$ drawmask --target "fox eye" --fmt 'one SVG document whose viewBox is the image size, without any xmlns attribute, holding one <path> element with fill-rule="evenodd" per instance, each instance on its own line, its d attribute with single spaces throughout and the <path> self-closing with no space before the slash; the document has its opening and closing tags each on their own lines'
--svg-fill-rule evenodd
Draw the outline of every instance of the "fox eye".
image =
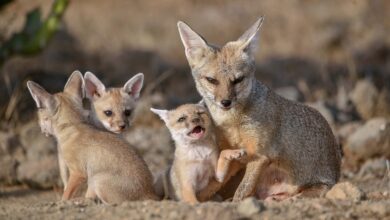
<svg viewBox="0 0 390 220">
<path fill-rule="evenodd" d="M 245 77 L 243 76 L 242 76 L 238 78 L 231 82 L 234 84 L 237 84 L 243 81 Z"/>
<path fill-rule="evenodd" d="M 215 79 L 210 77 L 205 77 L 208 82 L 214 85 L 218 85 L 219 84 L 218 80 Z"/>
<path fill-rule="evenodd" d="M 180 122 L 184 122 L 186 118 L 187 117 L 183 116 L 181 117 L 176 121 Z"/>
<path fill-rule="evenodd" d="M 130 109 L 126 109 L 124 112 L 125 116 L 127 116 L 127 117 L 131 115 L 132 111 Z"/>
<path fill-rule="evenodd" d="M 205 112 L 203 111 L 199 111 L 198 114 L 199 115 L 205 114 Z"/>
<path fill-rule="evenodd" d="M 111 110 L 107 110 L 103 112 L 105 113 L 104 114 L 109 117 L 112 116 L 112 111 Z"/>
</svg>

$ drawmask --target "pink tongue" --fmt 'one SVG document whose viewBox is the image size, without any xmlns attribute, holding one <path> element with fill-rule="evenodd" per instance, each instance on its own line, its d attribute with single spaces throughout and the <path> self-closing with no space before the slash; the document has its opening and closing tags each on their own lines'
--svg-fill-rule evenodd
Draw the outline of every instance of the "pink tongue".
<svg viewBox="0 0 390 220">
<path fill-rule="evenodd" d="M 196 129 L 195 127 L 191 135 L 196 138 L 200 138 L 203 134 L 203 132 L 201 128 L 200 127 L 196 127 Z"/>
</svg>

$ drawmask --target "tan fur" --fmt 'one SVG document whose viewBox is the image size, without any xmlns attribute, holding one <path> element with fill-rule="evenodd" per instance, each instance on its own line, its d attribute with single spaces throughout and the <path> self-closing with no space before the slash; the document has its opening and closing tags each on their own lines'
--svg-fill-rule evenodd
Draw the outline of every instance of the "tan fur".
<svg viewBox="0 0 390 220">
<path fill-rule="evenodd" d="M 98 128 L 120 134 L 124 132 L 129 128 L 132 117 L 132 113 L 136 106 L 137 100 L 139 96 L 139 93 L 143 83 L 143 74 L 141 73 L 131 78 L 125 85 L 128 84 L 128 88 L 125 86 L 121 88 L 110 88 L 106 89 L 103 83 L 91 72 L 87 72 L 85 75 L 86 89 L 86 94 L 91 104 L 91 111 L 85 111 L 89 121 Z M 58 156 L 61 179 L 65 189 L 67 184 L 69 173 L 68 169 L 63 161 L 62 155 L 60 150 L 58 150 Z M 113 115 L 108 116 L 103 113 L 108 110 L 111 111 Z M 126 115 L 125 111 L 130 112 L 130 115 Z M 139 87 L 134 90 L 131 88 L 135 88 L 134 85 Z"/>
<path fill-rule="evenodd" d="M 177 109 L 168 111 L 164 110 L 150 109 L 155 113 L 159 115 L 165 122 L 171 133 L 176 145 L 175 156 L 172 166 L 163 174 L 158 177 L 155 182 L 155 189 L 161 197 L 164 192 L 170 199 L 181 200 L 193 204 L 198 202 L 197 194 L 203 190 L 201 201 L 208 200 L 214 194 L 213 191 L 207 189 L 210 181 L 216 179 L 222 183 L 228 171 L 231 160 L 243 160 L 246 153 L 242 150 L 224 150 L 219 153 L 214 134 L 214 129 L 206 109 L 202 106 L 194 104 L 188 104 L 177 107 Z M 194 138 L 191 134 L 199 125 L 203 130 L 202 136 Z"/>
<path fill-rule="evenodd" d="M 127 109 L 131 111 L 135 108 L 135 102 L 129 99 L 126 93 L 122 92 L 120 88 L 111 88 L 97 100 L 92 102 L 93 109 L 91 112 L 92 121 L 99 127 L 102 127 L 98 125 L 102 123 L 105 128 L 110 128 L 109 131 L 116 133 L 120 133 L 130 126 L 130 117 L 124 116 L 124 111 Z M 113 111 L 112 116 L 108 116 L 103 113 L 107 110 Z M 95 122 L 98 120 L 100 122 Z"/>
<path fill-rule="evenodd" d="M 132 114 L 136 106 L 143 83 L 143 74 L 139 73 L 127 81 L 123 87 L 119 88 L 106 88 L 102 82 L 91 72 L 87 72 L 84 77 L 86 86 L 86 95 L 91 103 L 90 119 L 95 126 L 119 134 L 123 132 L 129 128 L 132 118 Z"/>
<path fill-rule="evenodd" d="M 291 197 L 305 190 L 322 185 L 328 187 L 334 185 L 338 180 L 340 173 L 341 153 L 331 129 L 324 118 L 315 110 L 307 106 L 287 100 L 279 96 L 263 84 L 254 78 L 255 66 L 253 53 L 258 39 L 258 33 L 263 19 L 260 19 L 236 41 L 229 42 L 222 47 L 211 46 L 203 38 L 182 22 L 178 23 L 179 31 L 197 88 L 209 110 L 216 128 L 218 145 L 228 149 L 245 149 L 249 158 L 244 177 L 234 196 L 235 201 L 257 194 L 262 198 L 274 197 L 274 191 L 278 194 L 284 193 Z M 229 100 L 229 106 L 224 106 L 223 100 Z M 276 176 L 278 180 L 274 181 Z"/>
<path fill-rule="evenodd" d="M 142 158 L 137 154 L 134 148 L 116 135 L 109 132 L 97 129 L 90 125 L 82 112 L 83 79 L 79 72 L 75 72 L 69 79 L 63 92 L 52 95 L 48 93 L 36 83 L 28 82 L 28 86 L 33 97 L 36 101 L 39 109 L 38 114 L 42 130 L 56 137 L 60 149 L 65 163 L 69 170 L 69 179 L 63 195 L 64 200 L 71 198 L 81 183 L 87 181 L 88 187 L 86 197 L 93 197 L 95 195 L 104 202 L 109 204 L 120 203 L 127 200 L 133 200 L 156 199 L 152 184 L 152 177 L 150 172 Z M 51 125 L 45 127 L 41 125 Z"/>
</svg>

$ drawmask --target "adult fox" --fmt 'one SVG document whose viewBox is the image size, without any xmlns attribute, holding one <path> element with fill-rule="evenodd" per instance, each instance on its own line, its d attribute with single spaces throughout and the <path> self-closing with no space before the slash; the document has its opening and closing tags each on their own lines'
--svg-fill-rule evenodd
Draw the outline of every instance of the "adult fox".
<svg viewBox="0 0 390 220">
<path fill-rule="evenodd" d="M 248 157 L 245 174 L 232 199 L 236 201 L 256 194 L 259 198 L 264 199 L 280 200 L 297 195 L 317 195 L 325 192 L 338 181 L 340 174 L 341 153 L 330 127 L 326 121 L 319 112 L 305 105 L 287 100 L 278 95 L 255 78 L 255 64 L 254 53 L 257 43 L 259 30 L 264 19 L 262 17 L 236 41 L 229 42 L 222 47 L 213 46 L 183 22 L 177 22 L 180 36 L 185 48 L 185 54 L 190 65 L 197 89 L 209 110 L 216 127 L 218 144 L 221 148 L 236 149 L 241 148 L 246 150 Z M 230 176 L 242 168 L 236 163 L 231 169 Z M 216 187 L 208 190 L 218 190 L 221 184 L 215 183 Z M 203 194 L 210 197 L 210 191 Z"/>
</svg>

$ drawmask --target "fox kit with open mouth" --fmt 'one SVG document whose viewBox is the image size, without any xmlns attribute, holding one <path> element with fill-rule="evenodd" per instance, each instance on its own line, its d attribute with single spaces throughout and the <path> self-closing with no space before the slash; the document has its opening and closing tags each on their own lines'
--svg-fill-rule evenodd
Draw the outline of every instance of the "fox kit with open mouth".
<svg viewBox="0 0 390 220">
<path fill-rule="evenodd" d="M 143 84 L 144 76 L 141 72 L 137 74 L 127 81 L 123 87 L 119 88 L 106 88 L 104 84 L 91 72 L 86 72 L 84 77 L 86 97 L 91 101 L 91 120 L 94 125 L 100 128 L 106 129 L 114 133 L 120 134 L 129 128 L 131 120 L 132 114 L 136 106 L 137 101 L 138 101 Z"/>
<path fill-rule="evenodd" d="M 150 109 L 155 113 L 163 120 L 170 131 L 176 146 L 174 160 L 172 165 L 165 175 L 166 177 L 160 176 L 155 183 L 155 187 L 158 195 L 161 196 L 162 192 L 162 178 L 166 178 L 168 183 L 167 190 L 168 197 L 172 199 L 185 201 L 193 204 L 198 202 L 197 193 L 207 188 L 209 181 L 215 178 L 217 181 L 222 182 L 227 171 L 231 160 L 241 160 L 245 155 L 245 151 L 241 150 L 226 150 L 219 153 L 219 149 L 216 143 L 213 126 L 206 108 L 198 104 L 185 104 L 173 110 L 164 110 Z"/>
<path fill-rule="evenodd" d="M 296 195 L 321 194 L 338 181 L 340 174 L 341 153 L 331 129 L 324 117 L 316 110 L 302 104 L 290 101 L 278 95 L 255 78 L 256 69 L 254 55 L 258 37 L 263 18 L 261 18 L 237 40 L 229 42 L 221 47 L 213 46 L 183 22 L 178 22 L 179 33 L 185 48 L 185 54 L 190 65 L 198 92 L 202 96 L 214 122 L 219 146 L 230 149 L 245 149 L 248 155 L 248 162 L 243 179 L 235 192 L 233 200 L 236 201 L 255 194 L 262 199 L 283 199 Z M 241 168 L 232 163 L 230 173 L 227 178 Z"/>
<path fill-rule="evenodd" d="M 64 200 L 70 199 L 81 184 L 86 181 L 88 186 L 86 197 L 91 198 L 97 197 L 105 203 L 110 204 L 120 203 L 124 201 L 134 200 L 157 199 L 152 184 L 152 176 L 145 162 L 137 153 L 134 148 L 117 135 L 110 132 L 98 129 L 91 125 L 87 118 L 83 113 L 82 102 L 84 81 L 80 72 L 75 71 L 70 77 L 63 91 L 55 94 L 51 94 L 47 92 L 39 85 L 31 81 L 27 82 L 27 86 L 38 108 L 39 121 L 42 132 L 54 136 L 57 141 L 59 150 L 66 165 L 69 169 L 69 177 L 62 198 Z"/>
</svg>

